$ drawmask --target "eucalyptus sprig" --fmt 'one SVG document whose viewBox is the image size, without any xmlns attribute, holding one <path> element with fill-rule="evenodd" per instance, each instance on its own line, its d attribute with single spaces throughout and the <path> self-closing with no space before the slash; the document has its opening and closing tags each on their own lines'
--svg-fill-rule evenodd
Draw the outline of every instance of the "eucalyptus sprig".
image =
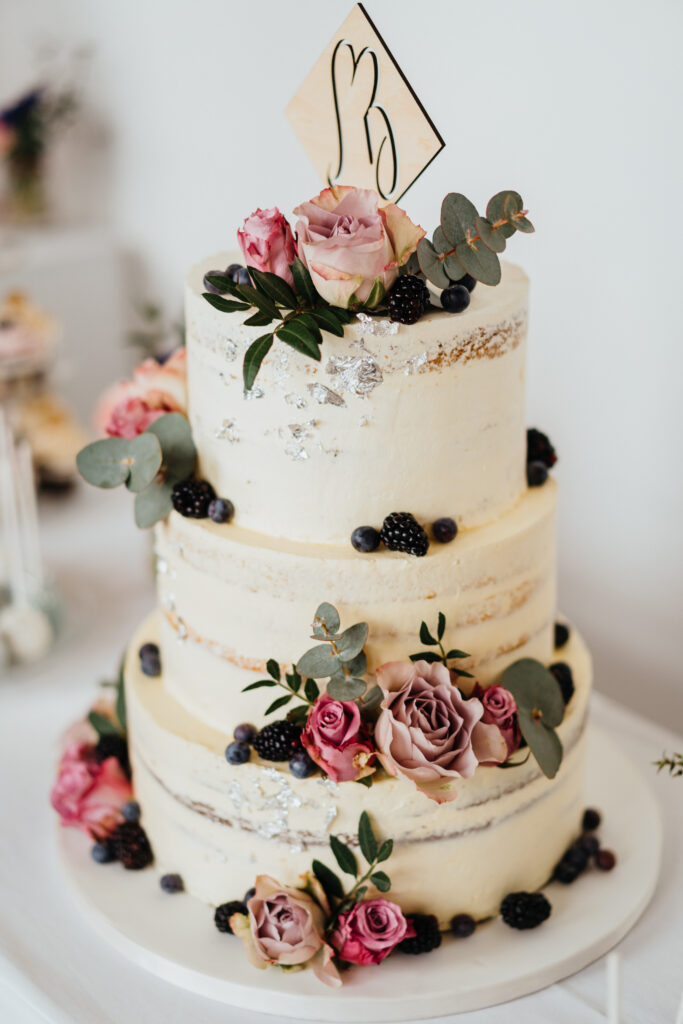
<svg viewBox="0 0 683 1024">
<path fill-rule="evenodd" d="M 319 695 L 319 687 L 313 678 L 304 679 L 294 665 L 291 672 L 286 672 L 283 681 L 281 667 L 275 659 L 268 659 L 266 668 L 270 678 L 256 681 L 244 687 L 242 693 L 265 687 L 280 687 L 286 691 L 285 695 L 275 699 L 265 711 L 266 716 L 287 705 L 294 699 L 303 702 L 301 706 L 292 709 L 287 716 L 290 720 L 300 721 L 306 718 L 308 711 Z"/>
<path fill-rule="evenodd" d="M 393 839 L 386 839 L 380 845 L 376 839 L 368 813 L 363 811 L 360 816 L 358 828 L 358 840 L 361 853 L 368 866 L 361 875 L 355 853 L 336 836 L 330 835 L 330 847 L 341 871 L 355 879 L 351 888 L 347 891 L 338 875 L 319 860 L 314 860 L 312 864 L 313 873 L 322 887 L 333 911 L 326 928 L 328 934 L 333 931 L 339 915 L 346 912 L 363 899 L 371 884 L 381 893 L 388 892 L 391 886 L 390 878 L 385 872 L 377 869 L 378 865 L 389 859 L 393 850 Z"/>
<path fill-rule="evenodd" d="M 422 621 L 420 629 L 420 641 L 427 646 L 438 646 L 440 654 L 435 651 L 423 651 L 410 655 L 410 660 L 414 662 L 421 660 L 431 663 L 442 662 L 447 668 L 449 660 L 463 659 L 470 657 L 468 653 L 458 649 L 452 649 L 446 652 L 442 642 L 446 627 L 446 618 L 443 612 L 438 612 L 437 634 L 436 638 L 432 635 L 426 623 Z M 460 669 L 450 667 L 450 671 L 460 677 L 473 678 L 472 674 Z"/>
<path fill-rule="evenodd" d="M 506 190 L 496 194 L 488 201 L 485 217 L 480 216 L 474 204 L 460 193 L 449 193 L 443 200 L 439 227 L 435 229 L 431 242 L 423 238 L 405 268 L 407 273 L 421 273 L 438 288 L 444 289 L 468 274 L 486 285 L 497 285 L 502 277 L 498 254 L 505 250 L 507 239 L 517 231 L 530 233 L 535 230 L 528 218 L 521 196 L 516 191 Z"/>
<path fill-rule="evenodd" d="M 362 678 L 367 670 L 367 658 L 363 649 L 368 635 L 368 623 L 357 623 L 340 632 L 340 617 L 337 608 L 326 602 L 318 606 L 312 626 L 312 638 L 324 641 L 307 651 L 297 662 L 296 669 L 302 675 L 313 679 L 328 678 L 327 693 L 335 700 L 358 700 L 363 711 L 368 711 L 376 707 L 382 699 L 382 692 L 377 685 L 368 690 L 366 681 Z"/>
<path fill-rule="evenodd" d="M 510 665 L 502 674 L 501 685 L 511 692 L 516 702 L 518 723 L 523 737 L 544 774 L 549 778 L 554 778 L 560 766 L 563 755 L 562 743 L 555 730 L 564 718 L 565 706 L 560 686 L 555 677 L 541 662 L 531 658 L 523 658 Z"/>
<path fill-rule="evenodd" d="M 679 777 L 683 776 L 683 754 L 679 753 L 675 753 L 670 756 L 663 752 L 662 758 L 652 763 L 657 767 L 658 774 L 661 770 L 666 770 L 671 777 Z"/>
<path fill-rule="evenodd" d="M 222 294 L 203 292 L 204 299 L 220 312 L 256 311 L 244 321 L 247 326 L 267 326 L 276 321 L 275 327 L 255 340 L 248 348 L 243 361 L 243 377 L 245 391 L 251 389 L 264 359 L 270 350 L 276 337 L 295 350 L 319 362 L 321 358 L 322 330 L 342 338 L 345 324 L 352 322 L 349 311 L 327 304 L 318 293 L 304 263 L 297 256 L 291 267 L 294 289 L 282 278 L 274 274 L 260 271 L 251 266 L 247 267 L 253 285 L 238 284 L 226 274 L 210 273 L 205 280 Z"/>
</svg>

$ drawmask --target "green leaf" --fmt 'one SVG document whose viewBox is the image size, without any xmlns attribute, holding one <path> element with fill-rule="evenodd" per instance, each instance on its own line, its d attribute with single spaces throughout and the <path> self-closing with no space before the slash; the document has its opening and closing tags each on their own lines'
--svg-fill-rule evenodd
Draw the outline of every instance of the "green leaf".
<svg viewBox="0 0 683 1024">
<path fill-rule="evenodd" d="M 109 718 L 95 711 L 91 711 L 88 716 L 88 720 L 97 733 L 98 737 L 114 735 L 117 736 L 121 734 L 116 726 Z"/>
<path fill-rule="evenodd" d="M 439 643 L 431 634 L 426 622 L 422 621 L 419 634 L 421 642 L 427 645 L 435 646 Z"/>
<path fill-rule="evenodd" d="M 344 895 L 342 883 L 336 874 L 324 864 L 315 858 L 312 863 L 312 869 L 315 876 L 318 880 L 329 899 L 335 898 L 340 900 Z"/>
<path fill-rule="evenodd" d="M 474 678 L 474 675 L 470 673 L 460 669 L 455 668 L 451 668 L 450 671 L 459 677 L 468 678 Z"/>
<path fill-rule="evenodd" d="M 410 661 L 415 662 L 422 660 L 430 664 L 442 661 L 441 656 L 435 652 L 431 651 L 425 651 L 410 655 Z"/>
<path fill-rule="evenodd" d="M 314 678 L 324 678 L 333 676 L 340 666 L 340 660 L 327 645 L 319 645 L 306 652 L 297 663 L 296 667 L 302 676 Z"/>
<path fill-rule="evenodd" d="M 556 727 L 563 721 L 565 707 L 560 686 L 555 677 L 542 663 L 532 658 L 522 658 L 511 665 L 502 673 L 501 684 L 512 693 L 519 708 L 539 712 L 542 720 L 547 726 Z"/>
<path fill-rule="evenodd" d="M 322 638 L 329 634 L 336 635 L 339 629 L 340 623 L 340 618 L 337 609 L 329 603 L 323 602 L 317 608 L 315 614 L 315 619 L 320 621 L 323 626 L 315 626 L 313 631 L 317 638 Z"/>
<path fill-rule="evenodd" d="M 364 858 L 370 864 L 375 862 L 378 852 L 378 846 L 367 811 L 363 811 L 360 816 L 358 830 L 358 836 L 360 848 Z"/>
<path fill-rule="evenodd" d="M 486 210 L 486 216 L 487 220 L 494 224 L 498 221 L 507 219 L 507 215 L 504 208 L 506 197 L 513 195 L 518 203 L 518 209 L 523 209 L 522 197 L 518 193 L 508 190 L 504 190 L 493 196 L 488 202 Z M 501 232 L 506 239 L 512 236 L 515 231 L 515 227 L 510 224 L 503 224 L 496 230 Z"/>
<path fill-rule="evenodd" d="M 264 714 L 267 715 L 288 704 L 292 698 L 292 694 L 286 694 L 275 700 L 269 705 Z"/>
<path fill-rule="evenodd" d="M 163 455 L 163 463 L 166 471 L 165 482 L 172 485 L 191 476 L 195 468 L 197 455 L 189 423 L 186 417 L 179 413 L 169 413 L 158 418 L 148 427 L 146 432 L 156 435 L 160 443 Z"/>
<path fill-rule="evenodd" d="M 359 697 L 365 692 L 366 684 L 363 680 L 342 678 L 340 679 L 335 678 L 330 681 L 327 688 L 327 692 L 334 700 L 345 701 L 349 701 L 354 700 Z"/>
<path fill-rule="evenodd" d="M 168 480 L 160 483 L 152 482 L 147 488 L 136 495 L 134 505 L 135 521 L 138 528 L 146 529 L 151 527 L 166 517 L 172 510 L 171 494 L 173 485 Z"/>
<path fill-rule="evenodd" d="M 374 685 L 366 694 L 361 701 L 362 710 L 367 711 L 374 710 L 381 702 L 384 696 L 382 689 L 378 685 Z"/>
<path fill-rule="evenodd" d="M 219 311 L 228 313 L 245 310 L 249 308 L 249 304 L 245 302 L 225 299 L 220 296 L 213 293 L 205 292 L 202 297 Z"/>
<path fill-rule="evenodd" d="M 420 268 L 426 278 L 439 288 L 444 289 L 449 286 L 450 281 L 444 269 L 443 263 L 439 259 L 435 249 L 429 241 L 423 238 L 418 244 L 417 251 Z"/>
<path fill-rule="evenodd" d="M 272 332 L 258 338 L 250 345 L 245 354 L 243 365 L 243 373 L 244 387 L 246 391 L 250 391 L 264 358 L 272 348 L 273 340 Z"/>
<path fill-rule="evenodd" d="M 350 849 L 334 835 L 330 835 L 330 846 L 341 871 L 354 877 L 358 877 L 358 867 L 356 857 Z"/>
<path fill-rule="evenodd" d="M 125 483 L 128 490 L 134 493 L 142 491 L 154 481 L 161 466 L 163 458 L 162 448 L 159 438 L 149 432 L 144 432 L 129 443 L 131 460 L 129 476 Z"/>
<path fill-rule="evenodd" d="M 447 195 L 442 202 L 440 222 L 441 227 L 446 237 L 450 242 L 452 247 L 465 240 L 468 231 L 474 234 L 474 228 L 475 220 L 478 215 L 476 208 L 463 194 L 453 192 Z"/>
<path fill-rule="evenodd" d="M 306 312 L 302 312 L 297 315 L 295 322 L 304 326 L 311 334 L 314 338 L 317 345 L 321 345 L 323 340 L 319 325 L 310 313 Z"/>
<path fill-rule="evenodd" d="M 272 323 L 275 318 L 269 314 L 259 311 L 254 314 L 244 321 L 245 325 L 250 326 L 266 326 Z"/>
<path fill-rule="evenodd" d="M 353 318 L 351 312 L 347 309 L 330 305 L 329 308 L 332 312 L 342 324 L 350 324 Z"/>
<path fill-rule="evenodd" d="M 289 309 L 297 309 L 297 300 L 294 291 L 284 279 L 270 272 L 263 272 L 249 265 L 247 268 L 252 279 L 258 290 L 276 303 Z"/>
<path fill-rule="evenodd" d="M 364 651 L 361 651 L 356 657 L 345 663 L 345 667 L 349 674 L 353 676 L 362 677 L 365 673 L 367 669 L 367 657 Z"/>
<path fill-rule="evenodd" d="M 302 684 L 302 678 L 295 668 L 294 668 L 292 673 L 286 673 L 286 681 L 290 688 L 294 693 L 298 693 Z"/>
<path fill-rule="evenodd" d="M 304 694 L 309 701 L 314 702 L 318 697 L 320 692 L 318 686 L 314 680 L 310 678 L 307 678 L 304 684 Z"/>
<path fill-rule="evenodd" d="M 271 677 L 279 682 L 281 681 L 281 671 L 279 663 L 274 659 L 268 659 L 266 666 L 268 672 Z"/>
<path fill-rule="evenodd" d="M 235 285 L 238 294 L 249 306 L 256 307 L 260 312 L 270 315 L 272 319 L 280 319 L 281 315 L 277 307 L 273 301 L 259 290 L 250 285 L 240 284 Z"/>
<path fill-rule="evenodd" d="M 342 662 L 347 663 L 353 661 L 362 650 L 368 635 L 368 623 L 363 622 L 351 626 L 342 633 L 336 644 L 338 652 Z"/>
<path fill-rule="evenodd" d="M 446 617 L 442 612 L 438 612 L 438 619 L 437 636 L 439 641 L 442 640 L 445 632 L 446 622 Z"/>
<path fill-rule="evenodd" d="M 368 890 L 368 886 L 364 885 L 359 887 L 355 892 L 354 898 L 356 903 L 361 902 L 363 898 Z M 367 778 L 371 781 L 372 777 L 368 776 Z"/>
<path fill-rule="evenodd" d="M 286 716 L 287 720 L 303 726 L 307 718 L 309 709 L 306 705 L 298 704 L 288 712 Z"/>
<path fill-rule="evenodd" d="M 299 318 L 294 318 L 283 325 L 275 331 L 278 338 L 297 351 L 317 361 L 321 359 L 320 351 L 315 338 L 305 326 L 299 322 Z"/>
<path fill-rule="evenodd" d="M 376 858 L 377 864 L 386 861 L 391 855 L 393 851 L 393 839 L 387 839 L 382 844 Z"/>
<path fill-rule="evenodd" d="M 446 654 L 447 659 L 460 659 L 469 658 L 471 655 L 461 650 L 457 649 L 452 649 Z"/>
<path fill-rule="evenodd" d="M 319 303 L 320 297 L 316 290 L 309 272 L 307 268 L 300 258 L 296 257 L 291 268 L 293 276 L 296 293 L 309 304 L 312 305 Z"/>
<path fill-rule="evenodd" d="M 324 330 L 338 337 L 343 337 L 344 333 L 344 328 L 335 314 L 328 309 L 315 309 L 310 311 L 310 315 L 320 326 Z"/>
<path fill-rule="evenodd" d="M 506 246 L 506 240 L 500 229 L 493 228 L 492 223 L 485 218 L 477 217 L 475 223 L 475 228 L 481 239 L 488 248 L 494 252 L 499 253 L 504 251 Z"/>
<path fill-rule="evenodd" d="M 369 295 L 363 304 L 366 309 L 373 309 L 380 305 L 384 299 L 386 294 L 386 289 L 382 280 L 381 277 L 376 277 Z"/>
<path fill-rule="evenodd" d="M 367 775 L 356 779 L 355 782 L 359 784 L 363 785 L 367 788 L 370 788 L 373 784 L 373 775 Z"/>
<path fill-rule="evenodd" d="M 124 483 L 128 479 L 130 472 L 130 450 L 131 442 L 127 439 L 115 437 L 101 440 L 89 444 L 78 453 L 76 461 L 78 469 L 81 475 L 88 483 L 101 488 L 112 488 Z"/>
<path fill-rule="evenodd" d="M 127 717 L 126 700 L 124 680 L 124 662 L 122 661 L 118 676 L 116 703 L 115 708 L 118 721 L 123 733 L 127 733 Z"/>
<path fill-rule="evenodd" d="M 549 778 L 554 778 L 561 764 L 563 753 L 562 745 L 558 735 L 553 728 L 546 725 L 544 721 L 534 716 L 533 712 L 525 708 L 518 708 L 518 722 L 523 736 L 544 774 Z"/>
<path fill-rule="evenodd" d="M 370 877 L 370 882 L 381 892 L 386 892 L 390 890 L 391 886 L 391 882 L 387 874 L 382 871 L 374 872 Z"/>
<path fill-rule="evenodd" d="M 484 245 L 481 241 L 469 243 L 465 242 L 459 243 L 456 247 L 456 258 L 463 269 L 477 280 L 488 285 L 497 285 L 501 278 L 501 269 L 498 256 Z"/>
<path fill-rule="evenodd" d="M 273 680 L 269 679 L 263 679 L 249 684 L 243 688 L 241 692 L 246 692 L 260 688 L 267 687 L 273 687 L 277 685 Z"/>
</svg>

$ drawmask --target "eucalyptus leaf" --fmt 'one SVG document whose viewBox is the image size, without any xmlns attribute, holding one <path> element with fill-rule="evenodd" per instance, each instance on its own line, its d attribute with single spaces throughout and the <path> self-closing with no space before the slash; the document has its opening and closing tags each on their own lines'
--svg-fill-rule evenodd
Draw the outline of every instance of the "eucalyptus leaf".
<svg viewBox="0 0 683 1024">
<path fill-rule="evenodd" d="M 97 733 L 98 737 L 109 736 L 113 735 L 118 736 L 120 732 L 116 725 L 107 717 L 95 711 L 91 711 L 88 716 L 88 720 Z"/>
<path fill-rule="evenodd" d="M 284 279 L 270 272 L 263 272 L 251 266 L 247 266 L 249 273 L 257 288 L 271 300 L 289 309 L 297 309 L 297 300 L 294 291 Z"/>
<path fill-rule="evenodd" d="M 439 641 L 442 640 L 445 632 L 446 624 L 446 619 L 445 615 L 439 611 L 438 616 L 437 636 Z"/>
<path fill-rule="evenodd" d="M 490 199 L 487 205 L 486 212 L 486 218 L 493 224 L 499 221 L 508 219 L 504 207 L 506 196 L 511 195 L 515 196 L 519 204 L 518 209 L 522 208 L 522 200 L 518 193 L 507 190 L 499 192 Z M 502 225 L 496 230 L 501 232 L 506 239 L 512 236 L 515 231 L 515 227 L 511 224 L 507 223 Z"/>
<path fill-rule="evenodd" d="M 289 321 L 276 330 L 277 337 L 295 350 L 319 362 L 321 357 L 319 348 L 314 337 L 308 329 L 302 324 L 298 323 L 298 317 Z"/>
<path fill-rule="evenodd" d="M 492 251 L 497 253 L 504 252 L 506 245 L 506 241 L 505 237 L 500 230 L 493 227 L 491 222 L 485 218 L 481 217 L 477 217 L 475 223 L 475 228 L 477 233 L 485 245 Z"/>
<path fill-rule="evenodd" d="M 345 668 L 348 673 L 353 676 L 362 677 L 367 670 L 367 657 L 364 651 L 362 651 L 353 659 L 345 663 Z"/>
<path fill-rule="evenodd" d="M 428 240 L 423 238 L 418 244 L 417 251 L 420 268 L 426 278 L 439 288 L 444 289 L 449 286 L 450 281 L 446 273 L 442 262 L 439 258 L 434 247 Z"/>
<path fill-rule="evenodd" d="M 317 684 L 314 679 L 308 678 L 304 684 L 304 694 L 309 701 L 314 702 L 318 697 L 320 692 Z"/>
<path fill-rule="evenodd" d="M 510 665 L 502 674 L 501 684 L 512 693 L 519 708 L 540 713 L 541 719 L 548 727 L 556 727 L 563 721 L 565 707 L 560 686 L 555 677 L 541 662 L 531 658 L 522 658 Z"/>
<path fill-rule="evenodd" d="M 363 811 L 360 816 L 358 830 L 358 836 L 360 848 L 364 858 L 370 864 L 374 863 L 377 857 L 378 851 L 378 846 L 367 811 Z"/>
<path fill-rule="evenodd" d="M 286 705 L 292 700 L 292 694 L 286 694 L 275 700 L 269 705 L 264 714 L 268 715 Z"/>
<path fill-rule="evenodd" d="M 309 272 L 307 268 L 300 258 L 296 257 L 291 267 L 296 293 L 308 303 L 314 305 L 320 301 L 320 297 L 316 290 Z"/>
<path fill-rule="evenodd" d="M 335 678 L 329 681 L 327 692 L 334 700 L 345 701 L 352 701 L 359 697 L 365 692 L 366 686 L 365 681 L 352 678 L 345 678 L 341 679 Z"/>
<path fill-rule="evenodd" d="M 353 852 L 340 840 L 335 835 L 330 835 L 330 847 L 341 870 L 345 873 L 354 877 L 358 877 L 358 867 L 356 858 Z"/>
<path fill-rule="evenodd" d="M 76 461 L 79 472 L 86 481 L 95 486 L 108 489 L 121 485 L 128 479 L 130 472 L 130 453 L 131 441 L 123 438 L 113 437 L 93 442 L 78 452 Z"/>
<path fill-rule="evenodd" d="M 514 217 L 514 224 L 516 229 L 524 233 L 535 233 L 535 228 L 531 221 L 527 217 Z"/>
<path fill-rule="evenodd" d="M 381 892 L 386 892 L 390 890 L 391 886 L 391 882 L 387 874 L 382 871 L 374 872 L 370 877 L 370 882 Z"/>
<path fill-rule="evenodd" d="M 456 258 L 465 271 L 479 281 L 488 285 L 497 285 L 501 278 L 501 269 L 498 256 L 480 241 L 469 243 L 465 242 L 459 243 L 456 247 Z"/>
<path fill-rule="evenodd" d="M 440 222 L 443 231 L 446 237 L 451 243 L 452 247 L 465 240 L 468 230 L 474 235 L 474 228 L 475 220 L 478 215 L 476 207 L 462 194 L 453 192 L 448 194 L 442 202 Z"/>
<path fill-rule="evenodd" d="M 273 334 L 269 333 L 258 338 L 250 345 L 245 354 L 243 365 L 243 378 L 245 391 L 249 391 L 252 387 L 261 365 L 273 344 Z"/>
<path fill-rule="evenodd" d="M 519 707 L 518 712 L 518 721 L 521 732 L 538 764 L 545 775 L 549 778 L 554 778 L 561 764 L 563 753 L 562 744 L 559 737 L 553 728 L 545 724 L 543 718 L 537 718 L 531 710 Z"/>
<path fill-rule="evenodd" d="M 172 510 L 171 496 L 172 492 L 172 484 L 166 480 L 160 483 L 155 481 L 142 491 L 136 494 L 134 506 L 135 521 L 138 528 L 145 529 L 149 528 L 166 517 Z"/>
<path fill-rule="evenodd" d="M 219 311 L 228 313 L 245 310 L 249 308 L 249 303 L 227 299 L 213 293 L 205 292 L 202 297 Z"/>
<path fill-rule="evenodd" d="M 302 676 L 314 678 L 324 678 L 333 676 L 338 670 L 340 666 L 340 659 L 333 653 L 328 645 L 319 645 L 306 652 L 297 663 L 296 667 Z"/>
<path fill-rule="evenodd" d="M 455 253 L 452 253 L 444 260 L 443 267 L 448 277 L 450 282 L 456 282 L 466 275 L 464 270 L 458 261 Z"/>
<path fill-rule="evenodd" d="M 400 273 L 404 274 L 417 275 L 421 273 L 417 252 L 413 252 L 406 263 L 400 268 Z"/>
<path fill-rule="evenodd" d="M 340 625 L 340 617 L 336 608 L 329 603 L 323 602 L 317 608 L 315 614 L 315 619 L 320 621 L 324 625 L 323 636 L 328 634 L 337 635 Z"/>
<path fill-rule="evenodd" d="M 449 251 L 453 248 L 452 244 L 446 236 L 440 224 L 435 230 L 432 237 L 432 243 L 438 254 L 443 254 Z"/>
<path fill-rule="evenodd" d="M 341 899 L 344 894 L 341 882 L 337 875 L 329 868 L 324 864 L 315 858 L 312 863 L 312 869 L 315 876 L 318 880 L 329 899 L 332 898 Z"/>
<path fill-rule="evenodd" d="M 432 646 L 436 646 L 438 642 L 432 635 L 426 623 L 423 620 L 420 627 L 420 639 L 422 643 Z"/>
<path fill-rule="evenodd" d="M 361 701 L 362 710 L 367 711 L 374 710 L 381 702 L 384 696 L 382 689 L 378 685 L 374 685 L 364 696 Z"/>
<path fill-rule="evenodd" d="M 266 668 L 270 676 L 274 679 L 279 682 L 281 681 L 281 671 L 279 663 L 274 659 L 269 659 L 266 664 Z"/>
<path fill-rule="evenodd" d="M 149 432 L 144 432 L 130 442 L 130 469 L 126 485 L 127 489 L 135 494 L 142 491 L 154 481 L 162 464 L 163 456 L 161 443 L 158 437 Z"/>
<path fill-rule="evenodd" d="M 336 645 L 342 662 L 347 663 L 356 658 L 363 648 L 368 636 L 368 623 L 362 622 L 351 626 L 342 633 Z"/>
<path fill-rule="evenodd" d="M 263 679 L 254 682 L 242 688 L 242 692 L 246 692 L 260 688 L 269 687 L 273 687 L 277 685 L 272 679 Z"/>
<path fill-rule="evenodd" d="M 310 315 L 319 325 L 322 329 L 338 337 L 343 337 L 344 333 L 344 328 L 334 313 L 327 309 L 315 309 L 310 311 Z"/>
<path fill-rule="evenodd" d="M 196 451 L 188 419 L 180 413 L 169 413 L 158 418 L 148 427 L 146 432 L 155 435 L 160 442 L 163 455 L 163 462 L 166 472 L 165 482 L 171 485 L 187 478 L 194 472 L 196 461 Z"/>
</svg>

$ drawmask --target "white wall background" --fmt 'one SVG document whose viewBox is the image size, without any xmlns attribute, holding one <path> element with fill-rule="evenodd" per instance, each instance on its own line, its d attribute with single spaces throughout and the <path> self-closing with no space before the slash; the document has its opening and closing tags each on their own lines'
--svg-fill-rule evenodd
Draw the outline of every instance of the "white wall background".
<svg viewBox="0 0 683 1024">
<path fill-rule="evenodd" d="M 683 309 L 683 219 L 681 126 L 683 6 L 675 0 L 579 0 L 561 4 L 538 0 L 368 0 L 368 9 L 448 143 L 445 150 L 404 200 L 413 218 L 433 228 L 444 192 L 460 190 L 482 205 L 499 188 L 517 187 L 530 207 L 537 234 L 514 239 L 510 254 L 528 270 L 533 282 L 528 392 L 529 422 L 549 431 L 559 450 L 561 606 L 583 629 L 594 650 L 598 687 L 678 730 L 683 727 L 683 450 Z M 73 157 L 60 162 L 60 204 L 69 214 L 84 207 L 114 229 L 141 268 L 133 283 L 138 294 L 163 297 L 172 312 L 181 305 L 181 279 L 190 262 L 233 243 L 235 227 L 254 207 L 277 204 L 286 211 L 318 190 L 318 181 L 281 112 L 350 6 L 350 0 L 74 0 L 0 0 L 0 96 L 25 83 L 27 57 L 38 38 L 95 46 L 87 96 L 91 127 Z"/>
</svg>

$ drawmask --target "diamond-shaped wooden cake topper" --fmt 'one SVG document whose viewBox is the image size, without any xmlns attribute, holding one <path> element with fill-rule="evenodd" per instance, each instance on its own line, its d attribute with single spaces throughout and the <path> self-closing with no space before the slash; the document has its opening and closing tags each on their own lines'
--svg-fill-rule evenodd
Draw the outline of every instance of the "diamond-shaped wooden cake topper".
<svg viewBox="0 0 683 1024">
<path fill-rule="evenodd" d="M 324 183 L 336 183 L 376 189 L 384 201 L 397 202 L 444 146 L 444 142 L 361 4 L 357 4 L 331 40 L 287 108 L 287 117 Z"/>
</svg>

